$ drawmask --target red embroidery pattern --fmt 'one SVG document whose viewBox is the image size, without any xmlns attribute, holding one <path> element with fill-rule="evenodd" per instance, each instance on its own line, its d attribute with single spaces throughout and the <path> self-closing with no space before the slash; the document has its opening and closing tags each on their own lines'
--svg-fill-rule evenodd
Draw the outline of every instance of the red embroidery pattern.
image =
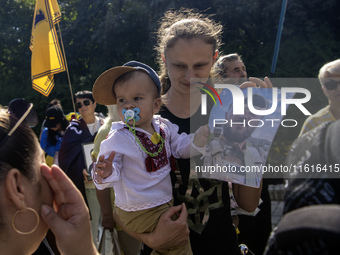
<svg viewBox="0 0 340 255">
<path fill-rule="evenodd" d="M 148 139 L 147 135 L 139 131 L 136 131 L 136 135 L 146 150 L 152 153 L 156 153 L 158 150 L 161 143 L 157 144 L 158 145 L 153 144 L 149 138 Z M 162 150 L 157 156 L 156 156 L 152 158 L 154 163 L 155 169 L 151 170 L 147 169 L 150 173 L 150 171 L 155 171 L 160 169 L 167 165 L 169 163 L 167 157 L 166 148 L 165 143 Z M 160 128 L 160 135 L 161 135 L 163 139 L 165 139 L 165 135 L 164 131 Z"/>
</svg>

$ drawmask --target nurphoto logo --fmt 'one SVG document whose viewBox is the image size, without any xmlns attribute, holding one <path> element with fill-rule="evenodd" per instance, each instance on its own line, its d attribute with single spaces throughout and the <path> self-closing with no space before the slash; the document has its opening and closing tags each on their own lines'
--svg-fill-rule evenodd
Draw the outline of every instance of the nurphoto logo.
<svg viewBox="0 0 340 255">
<path fill-rule="evenodd" d="M 304 88 L 294 87 L 285 87 L 280 89 L 281 91 L 281 114 L 286 116 L 286 110 L 288 105 L 292 104 L 297 106 L 304 115 L 312 115 L 302 104 L 309 102 L 311 95 L 310 91 Z M 237 86 L 229 84 L 215 84 L 215 88 L 220 89 L 228 89 L 231 93 L 233 98 L 232 102 L 233 106 L 233 115 L 244 115 L 244 106 L 245 98 L 244 94 L 241 89 Z M 254 88 L 250 87 L 246 89 L 248 94 L 247 99 L 247 105 L 251 113 L 262 116 L 269 115 L 275 112 L 277 108 L 278 102 L 278 88 L 272 88 L 272 106 L 268 109 L 255 109 L 253 102 L 253 89 Z M 202 94 L 201 98 L 202 102 L 201 115 L 207 115 L 207 105 L 206 94 Z M 287 95 L 292 93 L 301 93 L 306 96 L 303 98 L 288 98 Z M 208 93 L 213 99 L 216 105 L 215 99 L 212 94 Z M 217 95 L 222 107 L 222 103 L 219 95 Z M 202 91 L 210 92 L 206 90 L 201 88 Z M 215 92 L 217 90 L 212 90 Z"/>
</svg>

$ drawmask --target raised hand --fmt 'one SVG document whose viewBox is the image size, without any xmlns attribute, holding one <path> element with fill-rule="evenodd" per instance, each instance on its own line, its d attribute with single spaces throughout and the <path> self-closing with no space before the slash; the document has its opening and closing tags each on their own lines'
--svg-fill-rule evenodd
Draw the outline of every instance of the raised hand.
<svg viewBox="0 0 340 255">
<path fill-rule="evenodd" d="M 100 156 L 96 164 L 94 164 L 94 172 L 95 170 L 94 176 L 95 181 L 99 183 L 102 183 L 102 180 L 106 178 L 112 174 L 112 163 L 115 156 L 115 152 L 113 151 L 112 151 L 107 159 L 104 155 L 102 155 Z"/>
<path fill-rule="evenodd" d="M 41 167 L 41 171 L 48 183 L 53 193 L 55 206 L 55 210 L 47 205 L 42 205 L 41 210 L 41 216 L 55 235 L 58 248 L 61 254 L 84 255 L 93 255 L 98 254 L 92 240 L 90 220 L 89 212 L 84 200 L 80 192 L 72 182 L 58 166 L 54 165 L 50 168 L 44 164 Z M 78 245 L 80 243 L 83 245 Z"/>
</svg>

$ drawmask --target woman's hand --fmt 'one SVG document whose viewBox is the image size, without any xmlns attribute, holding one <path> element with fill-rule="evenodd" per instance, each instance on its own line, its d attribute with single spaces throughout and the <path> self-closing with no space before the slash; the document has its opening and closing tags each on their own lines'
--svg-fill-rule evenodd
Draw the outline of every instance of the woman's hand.
<svg viewBox="0 0 340 255">
<path fill-rule="evenodd" d="M 150 247 L 159 250 L 167 248 L 175 248 L 183 246 L 189 241 L 189 233 L 190 233 L 187 222 L 188 213 L 184 203 L 178 206 L 172 207 L 161 216 L 159 221 L 155 229 L 151 234 L 153 234 L 152 239 L 148 238 L 151 242 L 146 244 Z M 177 220 L 173 221 L 172 218 L 173 215 L 177 215 Z"/>
<path fill-rule="evenodd" d="M 61 254 L 84 255 L 98 255 L 97 251 L 93 243 L 92 238 L 89 212 L 82 196 L 80 192 L 72 182 L 58 166 L 54 165 L 50 168 L 44 164 L 41 167 L 41 171 L 48 183 L 53 193 L 56 210 L 47 205 L 42 205 L 41 210 L 41 216 L 55 235 L 58 248 Z"/>
<path fill-rule="evenodd" d="M 187 222 L 188 213 L 186 208 L 184 204 L 172 207 L 164 213 L 162 214 L 156 227 L 153 232 L 140 234 L 129 230 L 124 227 L 120 220 L 118 216 L 114 212 L 114 218 L 115 222 L 121 226 L 124 231 L 153 249 L 159 250 L 164 249 L 171 248 L 175 248 L 183 246 L 189 241 L 189 230 Z M 175 215 L 178 217 L 177 220 L 173 221 L 171 217 Z"/>
</svg>

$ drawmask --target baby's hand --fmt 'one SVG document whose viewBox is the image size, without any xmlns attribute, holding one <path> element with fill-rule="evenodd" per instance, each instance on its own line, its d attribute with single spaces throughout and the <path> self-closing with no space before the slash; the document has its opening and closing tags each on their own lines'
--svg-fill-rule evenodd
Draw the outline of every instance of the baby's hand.
<svg viewBox="0 0 340 255">
<path fill-rule="evenodd" d="M 98 183 L 101 183 L 101 180 L 106 178 L 112 174 L 112 163 L 115 156 L 115 152 L 113 151 L 112 151 L 109 156 L 106 160 L 104 155 L 101 155 L 98 159 L 97 163 L 95 165 L 95 174 L 96 178 L 95 178 Z"/>
<path fill-rule="evenodd" d="M 205 126 L 201 126 L 195 134 L 193 142 L 197 147 L 203 147 L 207 142 L 209 135 L 209 129 L 208 125 L 203 125 Z"/>
</svg>

